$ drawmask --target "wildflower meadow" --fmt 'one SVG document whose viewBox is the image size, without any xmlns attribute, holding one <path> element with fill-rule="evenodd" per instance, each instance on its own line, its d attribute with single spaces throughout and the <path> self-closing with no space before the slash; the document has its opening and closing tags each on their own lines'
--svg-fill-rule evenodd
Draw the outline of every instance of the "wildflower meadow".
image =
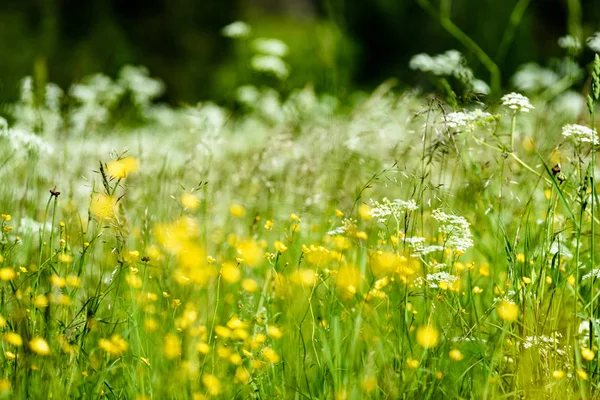
<svg viewBox="0 0 600 400">
<path fill-rule="evenodd" d="M 21 79 L 20 100 L 3 108 L 0 124 L 0 398 L 13 399 L 594 399 L 600 398 L 600 245 L 595 242 L 600 224 L 596 153 L 599 143 L 595 125 L 600 88 L 600 33 L 583 42 L 567 35 L 554 45 L 561 58 L 547 67 L 531 63 L 519 69 L 504 92 L 488 77 L 477 77 L 459 50 L 413 56 L 409 68 L 432 84 L 431 92 L 416 87 L 400 90 L 388 79 L 370 93 L 358 92 L 347 101 L 307 86 L 286 92 L 282 86 L 295 69 L 285 58 L 295 50 L 279 39 L 254 37 L 251 25 L 236 21 L 220 33 L 245 49 L 239 64 L 256 80 L 237 88 L 231 106 L 208 101 L 168 106 L 157 101 L 166 85 L 143 66 L 124 66 L 116 77 L 93 74 L 65 89 L 32 76 Z"/>
</svg>

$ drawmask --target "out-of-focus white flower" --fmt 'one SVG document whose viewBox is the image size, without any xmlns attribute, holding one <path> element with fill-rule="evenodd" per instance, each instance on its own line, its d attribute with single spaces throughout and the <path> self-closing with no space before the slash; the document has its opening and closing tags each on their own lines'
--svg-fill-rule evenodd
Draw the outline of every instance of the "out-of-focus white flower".
<svg viewBox="0 0 600 400">
<path fill-rule="evenodd" d="M 536 63 L 528 63 L 521 66 L 512 78 L 513 85 L 520 90 L 527 92 L 531 92 L 543 90 L 555 84 L 561 78 L 555 72 L 547 68 L 542 67 Z"/>
<path fill-rule="evenodd" d="M 477 79 L 476 78 L 473 82 L 473 90 L 476 94 L 477 93 L 486 95 L 491 93 L 491 89 L 487 83 L 481 80 Z"/>
<path fill-rule="evenodd" d="M 284 61 L 280 58 L 276 56 L 272 55 L 260 55 L 254 56 L 251 60 L 251 65 L 254 70 L 267 73 L 271 73 L 280 79 L 285 79 L 289 75 L 289 71 L 288 67 Z"/>
<path fill-rule="evenodd" d="M 259 38 L 253 41 L 253 45 L 256 51 L 263 54 L 272 56 L 281 57 L 285 57 L 288 52 L 288 47 L 285 43 L 278 39 L 270 38 Z"/>
<path fill-rule="evenodd" d="M 255 86 L 251 85 L 245 85 L 237 88 L 237 98 L 239 102 L 248 106 L 254 106 L 258 100 L 260 96 L 260 92 Z"/>
<path fill-rule="evenodd" d="M 586 43 L 589 48 L 593 51 L 597 53 L 600 53 L 600 32 L 595 32 L 592 36 L 586 39 Z"/>
<path fill-rule="evenodd" d="M 523 112 L 527 113 L 531 110 L 535 108 L 527 97 L 521 94 L 515 92 L 505 95 L 501 99 L 503 105 L 518 112 Z"/>
<path fill-rule="evenodd" d="M 479 109 L 467 110 L 447 114 L 444 122 L 446 123 L 448 127 L 460 131 L 464 129 L 467 131 L 471 131 L 477 126 L 482 126 L 494 119 L 492 115 Z"/>
<path fill-rule="evenodd" d="M 236 21 L 222 28 L 221 32 L 223 36 L 228 37 L 234 39 L 241 39 L 246 38 L 250 35 L 251 31 L 250 25 L 242 21 Z"/>
<path fill-rule="evenodd" d="M 126 65 L 119 71 L 119 82 L 122 87 L 129 89 L 136 105 L 144 108 L 155 98 L 159 96 L 164 92 L 165 86 L 163 82 L 157 79 L 151 78 L 149 75 L 149 71 L 146 67 Z"/>
<path fill-rule="evenodd" d="M 597 134 L 595 129 L 593 130 L 590 128 L 585 126 L 574 124 L 569 124 L 562 127 L 562 132 L 563 136 L 568 137 L 573 137 L 574 140 L 582 142 L 597 144 L 599 144 Z"/>
<path fill-rule="evenodd" d="M 29 151 L 33 151 L 38 153 L 41 155 L 50 155 L 54 153 L 54 148 L 47 142 L 37 135 L 24 129 L 16 128 L 11 128 L 9 129 L 0 129 L 0 137 L 6 138 L 13 148 L 14 152 Z"/>
<path fill-rule="evenodd" d="M 429 72 L 439 76 L 449 75 L 453 75 L 455 71 L 460 68 L 463 62 L 463 57 L 461 53 L 455 50 L 450 50 L 435 56 L 431 56 L 424 53 L 418 54 L 412 57 L 409 63 L 409 67 L 414 70 L 419 70 L 425 72 Z"/>
<path fill-rule="evenodd" d="M 567 120 L 572 120 L 577 119 L 586 108 L 586 103 L 585 99 L 581 94 L 577 92 L 572 90 L 568 90 L 563 93 L 555 98 L 552 103 L 552 107 L 558 115 L 563 114 Z"/>
<path fill-rule="evenodd" d="M 579 39 L 570 35 L 566 35 L 561 37 L 558 39 L 558 46 L 564 49 L 568 50 L 577 51 L 581 50 L 581 43 Z"/>
</svg>

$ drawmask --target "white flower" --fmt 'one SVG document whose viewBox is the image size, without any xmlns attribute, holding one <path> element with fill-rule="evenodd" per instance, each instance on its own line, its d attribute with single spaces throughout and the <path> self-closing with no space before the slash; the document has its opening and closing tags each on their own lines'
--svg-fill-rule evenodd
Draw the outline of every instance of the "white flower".
<svg viewBox="0 0 600 400">
<path fill-rule="evenodd" d="M 600 269 L 592 269 L 590 272 L 582 277 L 582 280 L 585 280 L 593 278 L 595 280 L 599 278 L 600 278 Z"/>
<path fill-rule="evenodd" d="M 598 139 L 596 131 L 588 127 L 580 125 L 574 124 L 570 124 L 563 126 L 562 131 L 563 136 L 568 137 L 573 137 L 577 141 L 598 144 Z"/>
<path fill-rule="evenodd" d="M 373 201 L 372 200 L 373 206 L 370 212 L 371 216 L 381 223 L 386 223 L 390 216 L 399 221 L 403 213 L 410 211 L 418 210 L 418 206 L 414 200 L 405 201 L 400 199 L 396 199 L 391 201 L 384 197 L 381 202 Z"/>
<path fill-rule="evenodd" d="M 597 53 L 600 53 L 600 32 L 596 32 L 590 37 L 586 39 L 587 46 L 593 51 Z"/>
<path fill-rule="evenodd" d="M 251 27 L 246 23 L 242 21 L 236 21 L 222 28 L 221 32 L 223 36 L 228 37 L 234 39 L 240 39 L 245 38 L 249 36 L 251 31 Z"/>
<path fill-rule="evenodd" d="M 525 92 L 530 92 L 543 90 L 555 84 L 560 78 L 558 74 L 551 70 L 532 62 L 520 66 L 518 70 L 512 78 L 512 81 L 515 87 Z"/>
<path fill-rule="evenodd" d="M 579 51 L 581 48 L 581 43 L 579 39 L 570 35 L 566 35 L 561 37 L 558 39 L 558 46 L 565 49 L 570 50 Z"/>
<path fill-rule="evenodd" d="M 429 288 L 437 288 L 440 283 L 444 282 L 450 285 L 458 279 L 458 277 L 450 274 L 446 272 L 436 272 L 438 273 L 428 274 L 426 280 L 429 284 Z"/>
<path fill-rule="evenodd" d="M 255 50 L 262 54 L 279 57 L 283 57 L 287 55 L 288 51 L 288 46 L 283 42 L 277 39 L 271 38 L 257 38 L 253 43 Z"/>
<path fill-rule="evenodd" d="M 503 105 L 518 112 L 524 112 L 526 113 L 535 108 L 527 97 L 521 94 L 515 92 L 505 95 L 501 99 Z"/>
<path fill-rule="evenodd" d="M 412 57 L 409 63 L 409 67 L 414 70 L 419 70 L 425 72 L 430 72 L 437 76 L 452 75 L 460 67 L 463 61 L 463 57 L 461 53 L 455 50 L 449 50 L 442 54 L 437 55 L 433 57 L 424 53 L 418 54 Z"/>
<path fill-rule="evenodd" d="M 276 56 L 270 55 L 262 55 L 258 56 L 254 56 L 251 60 L 251 65 L 254 70 L 267 73 L 271 73 L 280 79 L 285 79 L 289 74 L 289 70 L 287 66 L 284 61 L 280 58 Z"/>
<path fill-rule="evenodd" d="M 445 245 L 450 248 L 463 252 L 474 245 L 469 227 L 470 225 L 468 221 L 463 217 L 444 213 L 439 209 L 435 209 L 432 214 L 433 218 L 440 222 L 439 232 L 443 234 L 445 239 Z"/>
<path fill-rule="evenodd" d="M 458 131 L 462 131 L 465 127 L 467 131 L 471 131 L 478 125 L 483 125 L 491 119 L 492 115 L 479 109 L 470 111 L 468 110 L 457 112 L 449 113 L 446 117 L 445 124 L 450 128 L 456 129 Z"/>
</svg>

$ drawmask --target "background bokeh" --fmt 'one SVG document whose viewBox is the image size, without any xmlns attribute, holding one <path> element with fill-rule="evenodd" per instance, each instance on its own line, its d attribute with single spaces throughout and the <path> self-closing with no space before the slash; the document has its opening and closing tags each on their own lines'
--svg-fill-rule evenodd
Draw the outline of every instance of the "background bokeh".
<svg viewBox="0 0 600 400">
<path fill-rule="evenodd" d="M 41 76 L 66 88 L 86 75 L 101 72 L 114 77 L 124 64 L 147 65 L 152 75 L 165 81 L 167 89 L 161 100 L 173 103 L 210 99 L 226 103 L 235 88 L 245 83 L 248 77 L 238 73 L 239 51 L 236 42 L 222 36 L 219 29 L 233 21 L 244 20 L 252 26 L 254 36 L 276 37 L 288 44 L 291 50 L 287 60 L 293 71 L 280 90 L 303 86 L 311 81 L 318 91 L 330 92 L 342 98 L 356 89 L 370 90 L 389 77 L 398 78 L 400 86 L 414 86 L 423 77 L 408 68 L 409 58 L 419 52 L 438 53 L 454 48 L 463 52 L 478 77 L 487 80 L 489 75 L 474 55 L 463 48 L 417 0 L 221 0 L 217 1 L 181 0 L 1 0 L 0 8 L 0 102 L 13 101 L 18 98 L 18 82 L 25 75 Z M 451 3 L 452 21 L 480 45 L 500 67 L 503 87 L 509 86 L 508 79 L 520 64 L 530 61 L 545 62 L 561 52 L 555 43 L 560 36 L 570 33 L 583 39 L 599 29 L 600 2 L 593 0 L 501 0 L 458 0 Z M 513 10 L 518 3 L 526 7 L 512 39 L 502 45 Z M 437 0 L 430 0 L 434 7 L 440 6 Z"/>
</svg>

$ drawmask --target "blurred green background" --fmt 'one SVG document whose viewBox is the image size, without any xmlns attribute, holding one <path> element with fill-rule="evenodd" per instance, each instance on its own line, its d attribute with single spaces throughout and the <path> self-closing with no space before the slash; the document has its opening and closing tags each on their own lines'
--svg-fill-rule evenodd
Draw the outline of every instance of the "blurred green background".
<svg viewBox="0 0 600 400">
<path fill-rule="evenodd" d="M 397 78 L 401 86 L 415 86 L 423 77 L 408 68 L 408 61 L 416 52 L 439 53 L 452 48 L 463 52 L 478 77 L 489 82 L 489 74 L 474 55 L 443 28 L 439 20 L 417 0 L 92 0 L 0 0 L 0 103 L 18 99 L 18 80 L 26 75 L 40 76 L 65 88 L 90 73 L 102 72 L 114 77 L 124 64 L 145 65 L 168 86 L 161 100 L 173 103 L 208 99 L 227 101 L 236 87 L 249 82 L 250 77 L 238 73 L 240 44 L 221 35 L 219 29 L 235 20 L 244 20 L 252 26 L 254 37 L 274 37 L 282 40 L 291 48 L 286 60 L 293 71 L 280 89 L 284 91 L 311 82 L 317 90 L 342 96 L 356 89 L 369 90 L 388 78 Z M 501 69 L 503 88 L 519 65 L 529 61 L 543 62 L 562 53 L 556 44 L 558 37 L 570 33 L 584 39 L 600 28 L 600 0 L 458 0 L 444 2 L 449 8 L 452 21 L 480 46 Z M 509 21 L 520 13 L 521 17 L 510 35 Z M 439 10 L 441 0 L 428 0 L 435 10 Z"/>
</svg>

